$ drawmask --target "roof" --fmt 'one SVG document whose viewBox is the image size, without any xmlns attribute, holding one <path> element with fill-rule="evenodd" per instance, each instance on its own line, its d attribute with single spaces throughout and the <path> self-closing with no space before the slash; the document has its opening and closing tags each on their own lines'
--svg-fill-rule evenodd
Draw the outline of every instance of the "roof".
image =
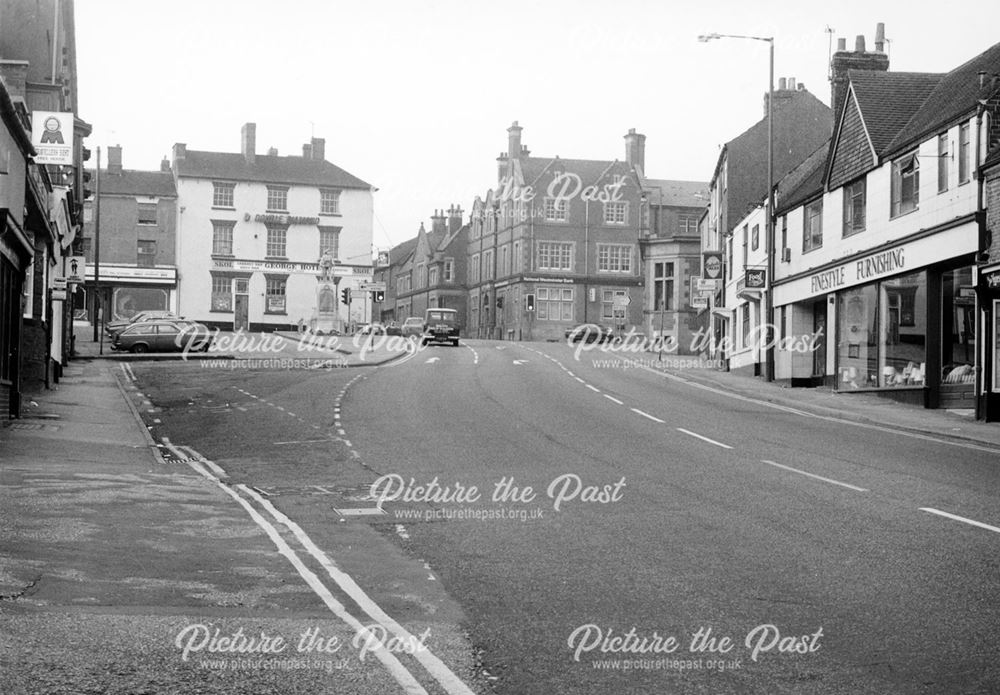
<svg viewBox="0 0 1000 695">
<path fill-rule="evenodd" d="M 631 173 L 631 167 L 625 162 L 617 160 L 598 160 L 564 159 L 557 156 L 552 158 L 532 157 L 518 157 L 526 186 L 531 185 L 548 169 L 551 171 L 553 167 L 565 172 L 577 175 L 584 184 L 594 183 L 611 170 L 620 173 Z"/>
<path fill-rule="evenodd" d="M 942 126 L 948 124 L 960 116 L 976 108 L 978 99 L 982 97 L 985 90 L 992 91 L 993 87 L 990 83 L 986 83 L 986 90 L 980 87 L 980 71 L 990 76 L 1000 73 L 1000 42 L 960 66 L 939 77 L 934 89 L 893 140 L 887 149 L 890 151 L 904 147 Z"/>
<path fill-rule="evenodd" d="M 828 140 L 778 182 L 777 187 L 775 207 L 776 215 L 796 207 L 824 190 L 824 179 L 829 148 Z"/>
<path fill-rule="evenodd" d="M 645 178 L 642 186 L 647 189 L 652 189 L 654 194 L 652 204 L 665 206 L 688 207 L 707 207 L 709 200 L 709 184 L 705 182 L 681 181 Z"/>
<path fill-rule="evenodd" d="M 157 197 L 177 197 L 176 189 L 172 172 L 123 170 L 121 174 L 109 174 L 106 170 L 102 170 L 100 180 L 100 195 L 133 195 Z"/>
<path fill-rule="evenodd" d="M 875 71 L 849 70 L 849 79 L 873 147 L 879 156 L 883 154 L 914 114 L 920 110 L 922 105 L 938 84 L 941 78 L 940 74 Z"/>
<path fill-rule="evenodd" d="M 416 236 L 399 244 L 390 250 L 389 255 L 390 266 L 397 266 L 405 262 L 412 254 L 417 244 L 418 238 Z"/>
<path fill-rule="evenodd" d="M 293 184 L 342 188 L 371 189 L 371 185 L 327 161 L 306 159 L 301 156 L 255 155 L 253 165 L 240 153 L 222 153 L 186 150 L 184 156 L 176 159 L 174 165 L 179 177 L 207 178 L 282 184 Z"/>
</svg>

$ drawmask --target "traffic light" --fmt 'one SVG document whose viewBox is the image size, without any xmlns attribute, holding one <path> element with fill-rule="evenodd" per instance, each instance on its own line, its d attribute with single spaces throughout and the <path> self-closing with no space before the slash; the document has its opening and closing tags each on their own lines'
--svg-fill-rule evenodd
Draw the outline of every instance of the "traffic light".
<svg viewBox="0 0 1000 695">
<path fill-rule="evenodd" d="M 373 291 L 373 301 L 379 303 L 383 302 L 385 293 L 381 290 Z"/>
<path fill-rule="evenodd" d="M 348 286 L 342 289 L 341 294 L 342 300 L 344 304 L 350 304 L 351 298 L 351 290 Z"/>
<path fill-rule="evenodd" d="M 489 298 L 488 294 L 484 294 L 483 297 L 483 306 L 488 308 L 489 304 Z"/>
<path fill-rule="evenodd" d="M 503 308 L 504 300 L 502 296 L 497 296 L 496 301 L 496 307 L 497 309 L 501 309 Z"/>
<path fill-rule="evenodd" d="M 531 312 L 535 310 L 535 294 L 526 294 L 525 297 L 525 310 Z"/>
</svg>

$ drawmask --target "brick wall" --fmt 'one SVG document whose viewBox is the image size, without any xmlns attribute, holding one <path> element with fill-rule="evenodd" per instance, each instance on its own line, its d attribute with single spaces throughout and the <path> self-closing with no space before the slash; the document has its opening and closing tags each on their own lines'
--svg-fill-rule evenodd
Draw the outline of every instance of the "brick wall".
<svg viewBox="0 0 1000 695">
<path fill-rule="evenodd" d="M 987 173 L 985 181 L 984 199 L 987 209 L 986 213 L 987 229 L 991 231 L 992 242 L 987 250 L 989 255 L 989 263 L 1000 262 L 1000 167 L 993 169 Z"/>
</svg>

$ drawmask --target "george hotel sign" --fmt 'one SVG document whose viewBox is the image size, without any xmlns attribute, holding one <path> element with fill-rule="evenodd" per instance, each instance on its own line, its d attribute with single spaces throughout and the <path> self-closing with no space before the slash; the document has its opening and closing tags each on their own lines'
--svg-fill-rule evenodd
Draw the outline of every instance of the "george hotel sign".
<svg viewBox="0 0 1000 695">
<path fill-rule="evenodd" d="M 296 216 L 284 214 L 257 214 L 251 218 L 256 222 L 262 222 L 266 224 L 270 224 L 286 226 L 293 225 L 318 225 L 321 220 L 317 217 Z M 250 213 L 245 213 L 243 220 L 249 222 L 251 219 Z"/>
</svg>

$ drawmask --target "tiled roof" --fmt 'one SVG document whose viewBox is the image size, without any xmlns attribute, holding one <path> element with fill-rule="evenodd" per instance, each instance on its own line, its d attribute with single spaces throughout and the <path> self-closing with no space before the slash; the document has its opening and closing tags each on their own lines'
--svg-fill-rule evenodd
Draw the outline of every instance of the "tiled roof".
<svg viewBox="0 0 1000 695">
<path fill-rule="evenodd" d="M 709 186 L 707 182 L 702 182 L 667 180 L 645 178 L 642 182 L 644 188 L 653 190 L 652 204 L 656 205 L 686 207 L 707 207 L 709 200 Z"/>
<path fill-rule="evenodd" d="M 558 157 L 551 158 L 531 157 L 520 157 L 520 163 L 526 185 L 532 185 L 545 170 L 557 170 L 578 175 L 584 184 L 597 182 L 600 177 L 608 173 L 614 173 L 622 175 L 631 173 L 632 168 L 624 161 L 598 160 L 566 159 Z"/>
<path fill-rule="evenodd" d="M 775 209 L 777 216 L 800 205 L 806 200 L 823 191 L 824 185 L 824 178 L 829 148 L 829 141 L 820 147 L 778 182 L 777 187 Z"/>
<path fill-rule="evenodd" d="M 391 266 L 398 266 L 405 262 L 412 254 L 416 246 L 418 238 L 416 237 L 403 242 L 394 247 L 390 250 L 389 258 Z"/>
<path fill-rule="evenodd" d="M 888 151 L 904 148 L 965 113 L 975 109 L 978 99 L 982 96 L 979 75 L 981 71 L 990 77 L 1000 72 L 1000 42 L 962 65 L 939 77 L 938 81 L 919 109 L 911 112 L 912 116 L 888 146 Z"/>
<path fill-rule="evenodd" d="M 119 174 L 111 174 L 102 169 L 100 179 L 100 189 L 101 195 L 133 195 L 140 196 L 173 197 L 177 195 L 173 176 L 171 172 L 151 171 L 124 170 Z M 92 178 L 91 186 L 96 188 L 96 178 Z"/>
<path fill-rule="evenodd" d="M 918 111 L 941 80 L 940 74 L 850 70 L 849 78 L 873 146 L 877 154 L 881 156 L 900 133 L 913 114 Z"/>
<path fill-rule="evenodd" d="M 174 161 L 179 177 L 207 178 L 282 184 L 293 184 L 342 188 L 371 189 L 371 185 L 327 161 L 306 159 L 300 156 L 255 155 L 255 162 L 251 165 L 241 153 L 222 153 L 186 150 L 185 156 Z"/>
</svg>

